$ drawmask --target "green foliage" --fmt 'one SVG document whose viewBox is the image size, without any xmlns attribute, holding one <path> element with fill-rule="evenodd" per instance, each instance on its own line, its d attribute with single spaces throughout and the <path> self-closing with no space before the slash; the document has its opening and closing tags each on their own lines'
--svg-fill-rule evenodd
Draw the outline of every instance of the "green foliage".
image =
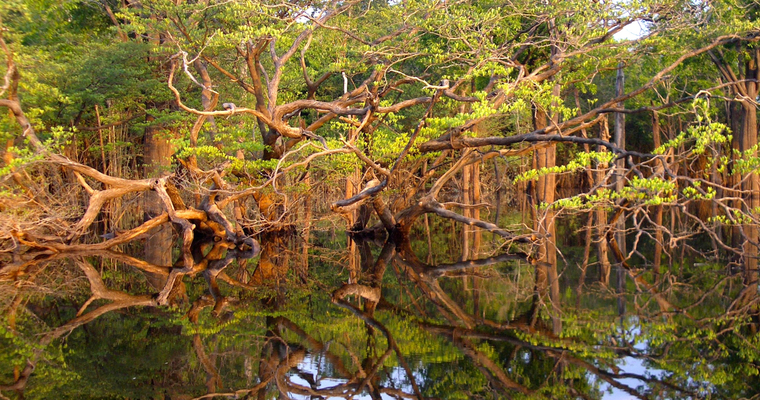
<svg viewBox="0 0 760 400">
<path fill-rule="evenodd" d="M 708 217 L 708 222 L 713 223 L 730 226 L 734 225 L 735 226 L 754 223 L 753 218 L 740 210 L 734 209 L 727 215 L 716 215 Z"/>
<path fill-rule="evenodd" d="M 700 155 L 705 153 L 708 147 L 716 148 L 716 150 L 720 150 L 724 144 L 731 143 L 731 136 L 723 133 L 729 131 L 727 127 L 721 123 L 713 122 L 706 125 L 699 125 L 687 128 L 687 132 L 682 132 L 675 138 L 671 140 L 654 150 L 654 154 L 663 154 L 670 149 L 677 149 L 682 146 L 690 144 L 693 154 Z"/>
<path fill-rule="evenodd" d="M 757 144 L 743 152 L 734 149 L 734 159 L 732 165 L 732 172 L 739 174 L 745 174 L 757 172 L 760 168 L 760 144 Z M 724 165 L 727 164 L 727 159 L 720 159 L 724 161 Z"/>
<path fill-rule="evenodd" d="M 14 155 L 11 162 L 0 168 L 0 179 L 1 179 L 31 164 L 42 161 L 45 157 L 45 153 L 32 151 L 29 147 L 18 148 L 16 147 L 11 147 L 6 150 Z M 47 135 L 40 138 L 44 139 L 43 146 L 45 150 L 53 153 L 61 151 L 63 147 L 69 144 L 74 132 L 61 127 L 53 127 Z"/>
<path fill-rule="evenodd" d="M 529 170 L 517 176 L 512 182 L 516 184 L 525 181 L 536 180 L 543 176 L 550 174 L 555 174 L 559 173 L 572 172 L 594 165 L 599 166 L 604 166 L 608 165 L 616 158 L 614 153 L 606 152 L 579 152 L 569 164 L 551 167 L 544 167 L 537 170 L 535 169 Z"/>
<path fill-rule="evenodd" d="M 619 191 L 604 188 L 596 190 L 595 192 L 561 199 L 556 201 L 550 205 L 544 205 L 544 207 L 550 206 L 557 209 L 592 209 L 596 207 L 603 206 L 602 207 L 611 205 L 622 199 L 626 200 L 631 204 L 646 206 L 655 206 L 667 203 L 675 202 L 678 198 L 676 185 L 673 181 L 665 180 L 656 177 L 648 178 L 640 178 L 636 176 L 629 180 L 628 185 Z M 687 190 L 688 194 L 692 192 Z"/>
</svg>

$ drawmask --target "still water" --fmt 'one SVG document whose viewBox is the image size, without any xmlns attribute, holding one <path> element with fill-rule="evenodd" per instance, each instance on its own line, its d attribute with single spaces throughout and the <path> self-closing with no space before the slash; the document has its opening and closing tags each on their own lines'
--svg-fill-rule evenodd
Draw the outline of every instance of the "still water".
<svg viewBox="0 0 760 400">
<path fill-rule="evenodd" d="M 759 398 L 760 340 L 754 319 L 758 300 L 742 298 L 742 280 L 722 264 L 687 259 L 667 259 L 659 275 L 616 267 L 606 283 L 591 250 L 586 252 L 577 232 L 569 230 L 561 237 L 558 265 L 539 265 L 505 248 L 484 246 L 463 262 L 459 236 L 442 234 L 391 241 L 350 239 L 340 233 L 321 232 L 308 247 L 294 237 L 261 237 L 261 252 L 255 255 L 209 242 L 194 248 L 195 269 L 179 276 L 171 292 L 161 293 L 149 283 L 168 276 L 168 266 L 154 265 L 134 256 L 140 247 L 86 254 L 44 252 L 8 260 L 0 271 L 0 303 L 3 311 L 0 331 L 0 395 L 12 399 L 22 392 L 27 399 L 126 398 L 130 399 L 293 398 L 400 399 L 411 398 L 470 399 L 610 399 Z M 553 267 L 558 280 L 559 297 L 550 295 L 552 283 L 543 279 Z M 183 259 L 174 248 L 173 260 Z"/>
</svg>

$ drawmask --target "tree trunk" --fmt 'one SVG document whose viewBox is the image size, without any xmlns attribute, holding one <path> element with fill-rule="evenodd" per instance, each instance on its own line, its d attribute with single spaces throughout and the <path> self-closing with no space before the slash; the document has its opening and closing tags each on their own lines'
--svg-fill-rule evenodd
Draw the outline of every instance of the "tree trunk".
<svg viewBox="0 0 760 400">
<path fill-rule="evenodd" d="M 166 132 L 155 126 L 149 126 L 145 132 L 145 155 L 144 160 L 146 177 L 159 177 L 171 164 L 171 158 L 173 151 Z M 173 232 L 171 224 L 163 224 L 146 238 L 144 250 L 145 261 L 152 264 L 163 266 L 172 266 L 172 236 Z M 144 219 L 147 220 L 161 214 L 165 211 L 161 200 L 155 191 L 145 192 L 143 204 Z M 146 276 L 150 285 L 158 291 L 164 288 L 166 281 L 166 276 L 145 272 Z"/>
<path fill-rule="evenodd" d="M 741 248 L 744 273 L 744 283 L 746 287 L 745 296 L 747 303 L 754 301 L 758 294 L 758 224 L 750 223 L 741 226 L 743 233 Z M 756 106 L 749 102 L 742 102 L 743 117 L 742 122 L 742 131 L 737 134 L 739 140 L 740 151 L 745 152 L 757 145 L 757 139 L 758 131 Z M 741 184 L 742 194 L 745 204 L 743 211 L 749 214 L 755 214 L 760 204 L 760 185 L 757 172 L 752 170 Z M 753 99 L 757 97 L 757 83 L 753 85 Z M 757 157 L 756 152 L 749 157 Z"/>
<path fill-rule="evenodd" d="M 654 207 L 655 221 L 654 220 L 655 228 L 655 246 L 653 260 L 653 271 L 656 278 L 659 278 L 660 272 L 662 253 L 663 232 L 662 230 L 663 208 L 662 204 Z M 652 130 L 654 146 L 655 149 L 661 147 L 660 129 L 659 118 L 656 110 L 652 115 Z"/>
<path fill-rule="evenodd" d="M 308 188 L 304 200 L 304 217 L 303 221 L 304 225 L 302 233 L 303 243 L 302 250 L 302 265 L 300 273 L 301 280 L 305 283 L 308 277 L 310 239 L 311 227 L 313 216 L 313 208 L 311 190 L 311 176 L 308 171 L 303 181 L 304 185 Z"/>
<path fill-rule="evenodd" d="M 723 53 L 711 51 L 707 53 L 725 80 L 733 83 L 730 87 L 735 99 L 729 106 L 731 126 L 733 132 L 732 149 L 742 154 L 754 148 L 758 142 L 757 109 L 755 103 L 759 93 L 758 79 L 760 79 L 760 48 L 748 49 L 737 43 L 737 50 L 750 55 L 746 58 L 739 57 L 739 74 L 734 72 L 729 62 L 723 57 Z M 743 275 L 745 287 L 743 304 L 753 301 L 758 297 L 758 244 L 759 234 L 757 224 L 734 225 L 732 231 L 732 247 L 740 250 L 740 261 L 743 267 Z M 757 218 L 756 211 L 760 204 L 760 184 L 756 171 L 750 171 L 747 177 L 733 171 L 730 180 L 731 187 L 740 191 L 738 195 L 734 193 L 728 194 L 742 199 L 734 202 L 733 207 Z M 756 157 L 756 153 L 747 156 Z M 734 156 L 734 160 L 743 155 Z"/>
<path fill-rule="evenodd" d="M 617 266 L 617 278 L 618 306 L 620 315 L 625 314 L 625 303 L 623 295 L 625 291 L 625 282 L 627 273 L 621 261 Z M 625 113 L 615 113 L 615 123 L 614 142 L 617 147 L 621 149 L 625 149 Z M 625 212 L 617 219 L 616 228 L 616 240 L 620 251 L 625 257 L 627 254 L 626 238 L 625 229 L 626 223 Z M 625 185 L 625 159 L 616 160 L 615 187 L 618 192 L 622 191 Z M 619 97 L 624 94 L 624 78 L 623 65 L 619 63 L 618 67 L 616 81 L 616 96 Z M 618 107 L 623 108 L 625 104 L 619 103 Z"/>
<path fill-rule="evenodd" d="M 472 165 L 472 170 L 471 177 L 472 181 L 470 187 L 471 193 L 470 198 L 472 203 L 476 205 L 481 203 L 481 192 L 480 163 L 478 162 Z M 481 229 L 475 226 L 471 226 L 473 243 L 471 250 L 471 258 L 478 258 L 479 254 L 482 237 L 482 233 Z M 480 220 L 480 207 L 476 207 L 472 209 L 472 218 Z"/>
<path fill-rule="evenodd" d="M 472 205 L 471 198 L 471 190 L 470 190 L 472 170 L 472 165 L 466 165 L 463 169 L 461 191 L 461 199 L 463 206 L 462 213 L 465 217 L 470 218 L 472 217 L 472 208 L 466 206 Z M 471 227 L 464 225 L 462 227 L 462 254 L 460 260 L 465 261 L 470 259 L 470 249 L 471 243 L 470 239 Z"/>
<path fill-rule="evenodd" d="M 550 302 L 552 306 L 550 311 L 554 334 L 560 334 L 562 327 L 560 315 L 559 294 L 559 284 L 557 270 L 556 237 L 554 210 L 550 207 L 542 209 L 542 204 L 552 204 L 555 199 L 556 181 L 554 173 L 540 176 L 536 185 L 536 195 L 534 207 L 534 227 L 538 236 L 542 238 L 538 250 L 536 268 L 536 282 L 537 294 L 542 297 L 548 292 Z M 551 145 L 534 151 L 534 161 L 536 169 L 551 168 L 556 165 L 556 149 L 555 145 Z M 548 116 L 544 110 L 536 109 L 534 115 L 534 129 L 540 129 L 548 126 Z M 559 87 L 555 85 L 555 92 L 559 93 Z"/>
</svg>

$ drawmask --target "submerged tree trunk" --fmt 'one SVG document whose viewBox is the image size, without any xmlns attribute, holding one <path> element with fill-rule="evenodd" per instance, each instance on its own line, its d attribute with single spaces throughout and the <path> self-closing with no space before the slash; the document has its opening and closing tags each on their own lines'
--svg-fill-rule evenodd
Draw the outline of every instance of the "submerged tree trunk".
<svg viewBox="0 0 760 400">
<path fill-rule="evenodd" d="M 723 53 L 710 51 L 709 56 L 725 80 L 733 83 L 730 87 L 736 99 L 730 106 L 733 135 L 732 148 L 740 154 L 735 156 L 735 162 L 738 158 L 758 156 L 756 150 L 750 154 L 744 154 L 753 150 L 758 143 L 757 109 L 756 102 L 760 88 L 758 81 L 760 77 L 760 48 L 747 49 L 739 48 L 750 55 L 744 59 L 740 58 L 738 74 L 734 72 L 729 62 L 723 58 Z M 758 295 L 758 240 L 760 236 L 756 223 L 734 225 L 732 233 L 732 243 L 735 248 L 740 249 L 740 260 L 743 270 L 744 286 L 744 304 L 754 301 Z M 739 191 L 738 199 L 733 207 L 757 218 L 757 211 L 760 206 L 760 184 L 757 171 L 748 171 L 745 176 L 735 169 L 732 173 L 731 186 Z"/>
<path fill-rule="evenodd" d="M 158 177 L 167 171 L 171 164 L 171 158 L 173 150 L 166 132 L 158 127 L 150 125 L 145 132 L 145 156 L 144 160 L 146 177 Z M 171 224 L 164 224 L 152 231 L 145 241 L 144 255 L 146 262 L 161 266 L 170 266 L 173 264 L 171 250 L 173 246 L 172 240 L 173 230 Z M 164 212 L 164 206 L 156 191 L 149 191 L 144 194 L 143 210 L 146 221 Z M 160 291 L 166 283 L 166 276 L 145 272 L 148 282 L 156 291 Z"/>
<path fill-rule="evenodd" d="M 655 245 L 653 260 L 653 271 L 655 274 L 656 278 L 659 278 L 661 265 L 663 234 L 662 226 L 663 214 L 663 205 L 658 205 L 654 207 L 655 241 L 654 245 Z M 660 130 L 659 117 L 656 111 L 652 115 L 652 130 L 654 146 L 655 150 L 661 146 Z"/>
<path fill-rule="evenodd" d="M 607 217 L 607 210 L 603 207 L 595 207 L 589 213 L 587 227 L 587 246 L 584 252 L 584 262 L 582 268 L 582 276 L 586 276 L 588 261 L 590 256 L 591 242 L 595 242 L 597 253 L 597 260 L 599 272 L 598 281 L 607 286 L 609 282 L 611 267 L 608 256 L 608 246 L 605 230 L 608 222 Z M 598 163 L 595 170 L 590 166 L 586 168 L 586 177 L 589 188 L 595 188 L 598 184 L 601 188 L 606 185 L 605 178 L 606 172 L 610 166 L 606 163 Z M 610 139 L 607 119 L 605 117 L 599 125 L 599 139 L 606 141 Z M 577 88 L 574 92 L 576 106 L 580 116 L 582 113 L 580 98 Z M 602 146 L 597 146 L 596 152 L 607 152 L 606 148 Z M 588 137 L 586 129 L 582 129 L 581 133 L 584 138 Z M 584 150 L 588 152 L 591 148 L 590 145 L 584 145 Z M 584 285 L 583 280 L 579 285 Z"/>
<path fill-rule="evenodd" d="M 755 300 L 758 294 L 758 248 L 759 230 L 757 224 L 749 223 L 741 226 L 743 233 L 741 247 L 744 272 L 744 282 L 746 289 L 745 298 L 748 303 Z M 758 142 L 757 111 L 755 104 L 748 101 L 742 101 L 743 121 L 741 134 L 737 134 L 739 142 L 739 150 L 743 153 L 755 148 Z M 760 184 L 757 171 L 750 171 L 741 183 L 742 197 L 745 202 L 743 211 L 756 216 L 757 211 L 760 207 Z M 747 83 L 752 89 L 753 99 L 758 96 L 757 81 L 753 84 Z M 756 151 L 748 157 L 758 157 Z"/>
<path fill-rule="evenodd" d="M 560 292 L 557 270 L 557 253 L 556 244 L 555 213 L 553 209 L 545 206 L 553 203 L 555 199 L 556 183 L 555 173 L 540 176 L 536 184 L 535 198 L 533 206 L 534 210 L 534 228 L 537 234 L 541 238 L 536 259 L 536 287 L 537 295 L 541 297 L 548 295 L 551 306 L 550 314 L 554 333 L 559 334 L 562 328 L 560 314 L 559 296 Z M 556 148 L 553 144 L 539 149 L 534 152 L 534 169 L 553 168 L 556 162 Z M 545 111 L 537 108 L 534 113 L 534 126 L 537 130 L 549 125 L 548 117 Z M 558 85 L 554 92 L 560 91 Z"/>
<path fill-rule="evenodd" d="M 311 230 L 313 215 L 313 202 L 311 190 L 311 178 L 310 173 L 307 172 L 304 178 L 303 183 L 309 187 L 307 190 L 304 200 L 303 211 L 303 221 L 304 225 L 302 229 L 302 235 L 303 243 L 301 251 L 301 267 L 300 276 L 302 281 L 305 283 L 308 277 L 309 263 L 309 254 L 311 235 Z"/>
<path fill-rule="evenodd" d="M 617 290 L 619 295 L 618 302 L 619 312 L 622 316 L 625 312 L 625 303 L 623 295 L 625 291 L 627 273 L 621 260 L 617 266 Z M 626 237 L 626 223 L 625 212 L 622 213 L 615 226 L 616 231 L 615 235 L 619 250 L 625 256 L 627 256 Z M 625 114 L 621 113 L 615 113 L 615 123 L 614 142 L 617 147 L 621 149 L 625 149 Z M 620 193 L 625 186 L 625 159 L 621 158 L 616 161 L 615 182 L 615 190 Z M 624 94 L 624 79 L 623 65 L 619 64 L 617 69 L 616 86 L 616 95 L 619 97 Z M 623 108 L 625 104 L 619 103 L 618 107 Z"/>
</svg>

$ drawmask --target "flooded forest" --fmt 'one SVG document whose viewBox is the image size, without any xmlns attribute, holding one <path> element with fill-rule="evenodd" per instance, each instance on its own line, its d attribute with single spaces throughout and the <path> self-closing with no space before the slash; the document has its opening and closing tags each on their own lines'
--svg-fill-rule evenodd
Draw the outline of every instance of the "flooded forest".
<svg viewBox="0 0 760 400">
<path fill-rule="evenodd" d="M 6 0 L 0 3 L 0 364 L 0 399 L 760 399 L 760 300 L 758 274 L 760 235 L 760 162 L 757 118 L 760 81 L 760 3 L 752 0 L 531 1 L 477 0 Z"/>
</svg>

